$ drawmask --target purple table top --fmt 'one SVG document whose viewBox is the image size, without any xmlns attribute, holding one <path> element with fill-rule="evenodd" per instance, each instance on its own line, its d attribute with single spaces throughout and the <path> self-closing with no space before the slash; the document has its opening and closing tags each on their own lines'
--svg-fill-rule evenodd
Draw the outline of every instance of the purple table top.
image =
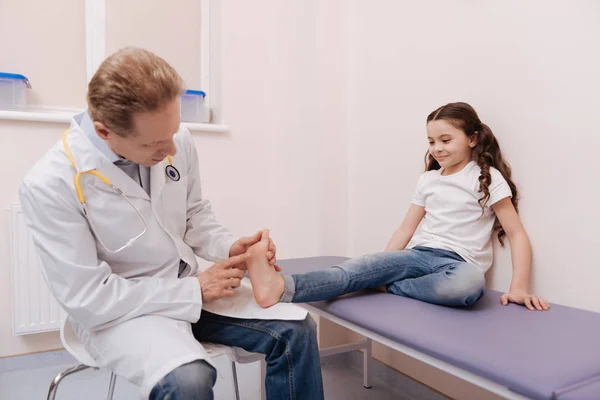
<svg viewBox="0 0 600 400">
<path fill-rule="evenodd" d="M 334 300 L 310 303 L 315 307 L 404 345 L 505 386 L 517 393 L 535 399 L 586 400 L 600 400 L 600 313 L 596 313 L 553 304 L 551 310 L 544 312 L 533 312 L 517 305 L 502 306 L 499 300 L 501 293 L 490 290 L 472 307 L 459 309 L 433 305 L 408 298 L 366 290 Z M 346 258 L 340 257 L 315 257 L 279 261 L 284 273 L 294 274 L 320 270 L 343 262 Z"/>
</svg>

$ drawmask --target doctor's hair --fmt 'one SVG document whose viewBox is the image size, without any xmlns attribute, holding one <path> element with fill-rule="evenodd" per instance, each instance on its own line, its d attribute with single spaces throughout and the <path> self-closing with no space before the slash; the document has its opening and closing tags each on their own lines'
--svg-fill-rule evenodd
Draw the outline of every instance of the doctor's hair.
<svg viewBox="0 0 600 400">
<path fill-rule="evenodd" d="M 482 170 L 479 178 L 480 188 L 478 192 L 484 194 L 479 200 L 483 216 L 484 208 L 490 197 L 489 187 L 491 180 L 490 167 L 496 168 L 502 175 L 508 184 L 512 194 L 511 201 L 518 213 L 518 190 L 512 179 L 512 171 L 510 166 L 503 158 L 498 141 L 489 126 L 481 122 L 480 118 L 472 106 L 463 102 L 456 102 L 444 105 L 431 112 L 427 118 L 427 123 L 437 120 L 443 120 L 450 124 L 454 127 L 461 130 L 470 138 L 475 137 L 476 144 L 472 152 L 472 158 Z M 441 169 L 440 165 L 428 152 L 425 157 L 426 171 Z M 498 234 L 499 243 L 504 244 L 505 231 L 496 217 L 493 230 Z"/>
<path fill-rule="evenodd" d="M 176 70 L 163 59 L 151 52 L 140 48 L 129 47 L 120 50 L 110 56 L 102 62 L 89 84 L 87 98 L 89 112 L 93 121 L 101 122 L 108 128 L 121 136 L 126 137 L 136 133 L 133 118 L 135 114 L 156 111 L 177 98 L 183 90 L 183 82 Z"/>
</svg>

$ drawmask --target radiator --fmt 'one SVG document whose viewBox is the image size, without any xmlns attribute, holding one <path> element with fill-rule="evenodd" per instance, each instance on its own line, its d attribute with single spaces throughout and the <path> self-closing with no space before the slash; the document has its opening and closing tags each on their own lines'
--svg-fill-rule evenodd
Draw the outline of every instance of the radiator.
<svg viewBox="0 0 600 400">
<path fill-rule="evenodd" d="M 39 267 L 39 258 L 34 247 L 31 235 L 25 223 L 20 204 L 13 204 L 10 208 L 10 251 L 12 275 L 12 294 L 13 334 L 18 335 L 31 334 L 59 330 L 61 318 L 66 317 L 64 312 L 49 291 Z"/>
</svg>

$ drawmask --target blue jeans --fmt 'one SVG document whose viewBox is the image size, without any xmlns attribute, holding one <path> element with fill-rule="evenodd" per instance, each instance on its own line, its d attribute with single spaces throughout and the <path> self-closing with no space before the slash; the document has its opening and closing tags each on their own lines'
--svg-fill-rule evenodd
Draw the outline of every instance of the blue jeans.
<svg viewBox="0 0 600 400">
<path fill-rule="evenodd" d="M 149 399 L 154 400 L 198 399 L 209 400 L 213 400 L 213 387 L 216 381 L 217 374 L 214 368 L 204 360 L 198 360 L 184 365 L 177 368 L 164 377 L 151 391 Z"/>
<path fill-rule="evenodd" d="M 238 319 L 222 316 L 203 311 L 199 322 L 192 325 L 193 334 L 198 341 L 215 343 L 242 348 L 250 352 L 266 354 L 266 396 L 268 400 L 281 400 L 324 399 L 319 353 L 316 334 L 316 324 L 310 316 L 302 321 L 266 320 Z M 209 400 L 213 398 L 212 389 L 215 379 L 213 379 L 210 364 L 199 361 L 191 364 L 204 364 L 209 367 L 191 369 L 187 364 L 176 369 L 162 379 L 153 389 L 150 400 Z"/>
<path fill-rule="evenodd" d="M 467 262 L 455 252 L 423 247 L 416 247 L 412 249 L 381 252 L 350 259 L 339 265 L 326 270 L 288 276 L 284 274 L 285 288 L 281 301 L 299 303 L 327 300 L 345 294 L 358 291 L 362 289 L 374 288 L 385 285 L 389 293 L 412 298 L 430 303 L 448 306 L 466 306 L 474 304 L 484 294 L 485 282 L 484 273 L 476 266 Z"/>
</svg>

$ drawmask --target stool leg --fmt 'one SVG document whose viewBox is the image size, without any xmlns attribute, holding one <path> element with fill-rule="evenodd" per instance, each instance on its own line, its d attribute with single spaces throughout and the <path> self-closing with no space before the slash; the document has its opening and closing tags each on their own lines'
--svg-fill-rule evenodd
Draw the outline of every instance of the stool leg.
<svg viewBox="0 0 600 400">
<path fill-rule="evenodd" d="M 266 362 L 263 358 L 260 362 L 261 378 L 261 400 L 266 400 Z"/>
<path fill-rule="evenodd" d="M 366 339 L 366 346 L 363 352 L 363 386 L 368 389 L 372 388 L 371 379 L 372 354 L 372 339 Z"/>
<path fill-rule="evenodd" d="M 233 378 L 233 382 L 235 393 L 235 398 L 236 400 L 240 400 L 239 387 L 237 374 L 236 363 L 235 361 L 231 361 L 232 374 Z"/>
<path fill-rule="evenodd" d="M 108 395 L 107 400 L 112 400 L 113 398 L 115 388 L 116 380 L 117 376 L 113 373 L 111 373 L 111 377 L 110 378 Z"/>
<path fill-rule="evenodd" d="M 74 373 L 90 368 L 91 367 L 81 364 L 74 367 L 68 369 L 58 374 L 51 383 L 48 394 L 47 400 L 55 400 L 57 390 L 60 383 L 65 377 Z"/>
</svg>

